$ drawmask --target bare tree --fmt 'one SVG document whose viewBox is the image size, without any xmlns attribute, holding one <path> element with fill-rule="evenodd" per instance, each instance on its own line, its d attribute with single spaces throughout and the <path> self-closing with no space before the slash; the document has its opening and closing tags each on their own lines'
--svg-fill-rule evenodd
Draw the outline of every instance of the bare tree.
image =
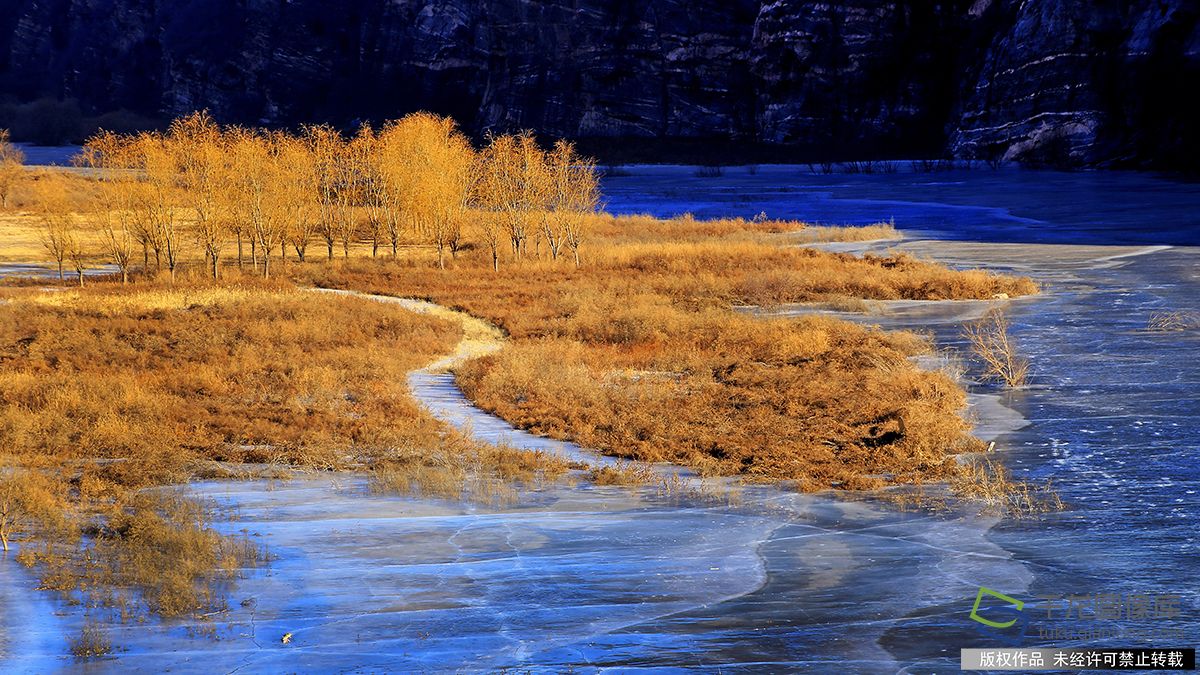
<svg viewBox="0 0 1200 675">
<path fill-rule="evenodd" d="M 560 245 L 565 244 L 572 252 L 576 269 L 580 266 L 580 251 L 589 219 L 599 207 L 600 199 L 599 175 L 594 161 L 577 155 L 572 144 L 559 141 L 551 156 L 552 191 L 551 208 L 551 220 L 557 224 L 550 228 L 560 239 Z"/>
<path fill-rule="evenodd" d="M 205 110 L 175 120 L 170 127 L 168 139 L 170 149 L 175 153 L 179 174 L 181 193 L 194 216 L 192 227 L 197 241 L 203 249 L 213 279 L 218 278 L 221 251 L 228 229 L 223 193 L 227 185 L 229 173 L 226 163 L 227 153 L 222 132 Z"/>
<path fill-rule="evenodd" d="M 327 247 L 328 260 L 332 260 L 334 256 L 334 246 L 338 236 L 339 189 L 342 173 L 342 165 L 346 151 L 346 143 L 338 131 L 328 126 L 305 126 L 304 135 L 309 150 L 312 154 L 318 205 L 317 231 Z"/>
<path fill-rule="evenodd" d="M 72 215 L 64 193 L 64 187 L 60 181 L 48 174 L 43 174 L 37 182 L 36 195 L 40 222 L 42 227 L 40 235 L 41 243 L 56 263 L 59 281 L 65 280 L 64 271 L 64 263 L 78 246 Z"/>
<path fill-rule="evenodd" d="M 9 130 L 0 130 L 0 207 L 7 208 L 9 204 L 9 199 L 12 189 L 24 174 L 24 153 L 17 147 L 10 142 Z"/>
<path fill-rule="evenodd" d="M 107 258 L 119 269 L 123 284 L 128 283 L 134 250 L 133 226 L 131 222 L 133 193 L 136 182 L 124 169 L 125 139 L 108 132 L 101 132 L 87 141 L 79 156 L 79 164 L 95 170 L 96 179 L 100 185 L 100 199 L 102 206 L 99 217 L 102 245 Z"/>
<path fill-rule="evenodd" d="M 73 236 L 68 239 L 68 247 L 66 253 L 67 260 L 71 262 L 73 270 L 76 272 L 79 288 L 84 286 L 85 273 L 90 256 L 83 245 L 81 239 L 77 236 Z"/>
<path fill-rule="evenodd" d="M 301 139 L 281 134 L 276 140 L 278 145 L 276 151 L 284 179 L 281 187 L 289 214 L 286 231 L 287 243 L 291 244 L 300 262 L 305 262 L 308 244 L 318 232 L 318 179 L 310 146 Z"/>
</svg>

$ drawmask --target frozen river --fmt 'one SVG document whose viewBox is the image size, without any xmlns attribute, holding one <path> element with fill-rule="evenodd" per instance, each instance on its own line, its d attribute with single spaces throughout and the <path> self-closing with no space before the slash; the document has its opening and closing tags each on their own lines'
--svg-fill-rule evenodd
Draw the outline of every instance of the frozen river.
<svg viewBox="0 0 1200 675">
<path fill-rule="evenodd" d="M 186 624 L 111 626 L 117 654 L 86 666 L 95 672 L 170 669 L 176 672 L 383 671 L 490 671 L 507 668 L 545 672 L 664 672 L 686 668 L 713 672 L 928 673 L 955 671 L 959 648 L 995 644 L 967 618 L 980 585 L 1026 600 L 1034 629 L 1025 646 L 1055 646 L 1087 641 L 1037 638 L 1037 626 L 1077 629 L 1089 622 L 1045 621 L 1042 596 L 1146 593 L 1179 595 L 1180 616 L 1156 621 L 1102 622 L 1127 631 L 1146 627 L 1193 636 L 1189 645 L 1171 639 L 1154 646 L 1193 646 L 1200 631 L 1198 451 L 1200 428 L 1198 333 L 1148 333 L 1144 329 L 1152 311 L 1200 311 L 1200 257 L 1185 245 L 1200 242 L 1200 193 L 1196 186 L 1135 174 L 1049 174 L 1014 170 L 814 176 L 795 166 L 728 170 L 721 178 L 698 178 L 688 168 L 640 167 L 606 181 L 609 211 L 788 217 L 832 223 L 894 220 L 909 237 L 902 247 L 963 266 L 981 264 L 1036 276 L 1048 292 L 1011 305 L 1015 336 L 1034 361 L 1033 386 L 1003 399 L 1029 423 L 996 438 L 1000 457 L 1021 476 L 1053 479 L 1070 510 L 1023 522 L 959 513 L 902 512 L 871 502 L 787 494 L 766 487 L 746 491 L 735 506 L 664 499 L 650 491 L 563 484 L 528 493 L 518 503 L 496 508 L 374 495 L 354 476 L 276 483 L 208 483 L 190 488 L 238 514 L 220 527 L 255 534 L 279 559 L 248 574 L 231 593 L 229 612 L 204 625 L 216 634 L 196 637 Z M 64 636 L 77 631 L 79 613 L 41 592 L 12 559 L 0 563 L 0 670 L 41 672 L 82 667 L 65 656 Z M 559 444 L 521 434 L 466 404 L 446 376 L 415 375 L 414 390 L 436 413 L 490 438 L 555 450 Z M 885 325 L 929 327 L 945 345 L 958 342 L 953 311 L 938 309 L 869 317 Z M 1041 244 L 981 247 L 978 240 Z M 1103 644 L 1139 645 L 1126 638 Z"/>
</svg>

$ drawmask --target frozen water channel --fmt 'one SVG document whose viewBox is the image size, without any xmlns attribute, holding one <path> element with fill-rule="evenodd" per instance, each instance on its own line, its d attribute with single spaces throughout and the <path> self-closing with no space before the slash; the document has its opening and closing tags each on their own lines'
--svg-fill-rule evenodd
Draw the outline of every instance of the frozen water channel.
<svg viewBox="0 0 1200 675">
<path fill-rule="evenodd" d="M 1071 510 L 1037 520 L 1009 521 L 974 514 L 903 512 L 869 501 L 747 488 L 734 506 L 678 501 L 648 491 L 564 483 L 526 494 L 515 504 L 495 507 L 371 494 L 360 476 L 323 477 L 282 482 L 204 483 L 189 489 L 221 505 L 226 532 L 249 532 L 279 558 L 230 590 L 230 611 L 196 627 L 178 623 L 109 627 L 120 649 L 112 658 L 82 665 L 66 657 L 65 637 L 78 631 L 79 614 L 36 585 L 11 558 L 0 563 L 0 669 L 6 672 L 170 670 L 175 672 L 382 671 L 659 671 L 866 673 L 955 671 L 959 647 L 991 645 L 965 618 L 980 584 L 1033 602 L 1038 594 L 1118 593 L 1133 590 L 1180 593 L 1184 612 L 1170 627 L 1200 635 L 1195 579 L 1200 575 L 1196 454 L 1200 435 L 1196 333 L 1151 334 L 1142 330 L 1152 310 L 1200 311 L 1200 257 L 1186 245 L 1200 241 L 1200 196 L 1195 187 L 1135 174 L 1035 174 L 1012 171 L 812 177 L 796 166 L 727 171 L 723 178 L 697 178 L 685 167 L 642 167 L 607 182 L 610 211 L 792 217 L 829 222 L 867 222 L 891 217 L 912 236 L 900 246 L 959 265 L 983 264 L 1033 275 L 1048 288 L 1045 296 L 1009 304 L 1016 335 L 1034 361 L 1034 386 L 1003 399 L 1029 423 L 994 427 L 1001 456 L 1019 475 L 1054 479 Z M 465 403 L 449 375 L 435 368 L 410 377 L 413 392 L 437 415 L 487 438 L 587 458 L 586 450 L 520 433 Z M 916 305 L 889 308 L 858 320 L 932 330 L 942 344 L 956 345 L 958 322 L 978 308 Z M 1030 645 L 1069 644 L 1032 638 Z"/>
</svg>

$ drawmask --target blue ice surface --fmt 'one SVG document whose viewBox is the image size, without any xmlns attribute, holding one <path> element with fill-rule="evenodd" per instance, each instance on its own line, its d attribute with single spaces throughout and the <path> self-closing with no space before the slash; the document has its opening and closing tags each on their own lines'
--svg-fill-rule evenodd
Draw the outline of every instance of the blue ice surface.
<svg viewBox="0 0 1200 675">
<path fill-rule="evenodd" d="M 764 165 L 751 172 L 744 167 L 728 167 L 721 178 L 700 178 L 690 166 L 632 166 L 603 182 L 607 209 L 614 213 L 647 213 L 662 217 L 691 212 L 697 218 L 766 216 L 825 224 L 866 224 L 894 219 L 900 229 L 934 233 L 940 238 L 979 241 L 1080 244 L 1153 244 L 1200 245 L 1200 183 L 1163 175 L 1122 171 L 1053 172 L 1014 167 L 959 169 L 930 173 L 914 172 L 901 162 L 895 174 L 818 174 L 801 165 Z"/>
</svg>

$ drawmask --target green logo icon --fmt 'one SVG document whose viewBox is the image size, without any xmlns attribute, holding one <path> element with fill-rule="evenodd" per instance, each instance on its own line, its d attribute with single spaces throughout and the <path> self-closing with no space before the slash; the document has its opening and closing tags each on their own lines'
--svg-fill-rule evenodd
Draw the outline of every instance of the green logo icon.
<svg viewBox="0 0 1200 675">
<path fill-rule="evenodd" d="M 981 602 L 986 595 L 1002 600 L 1015 606 L 1017 612 L 1023 610 L 1024 602 L 985 587 L 980 587 L 969 617 L 975 621 L 993 628 L 1008 628 L 1012 626 L 1017 622 L 1017 618 L 1004 622 L 993 621 L 979 615 L 978 612 Z"/>
</svg>

